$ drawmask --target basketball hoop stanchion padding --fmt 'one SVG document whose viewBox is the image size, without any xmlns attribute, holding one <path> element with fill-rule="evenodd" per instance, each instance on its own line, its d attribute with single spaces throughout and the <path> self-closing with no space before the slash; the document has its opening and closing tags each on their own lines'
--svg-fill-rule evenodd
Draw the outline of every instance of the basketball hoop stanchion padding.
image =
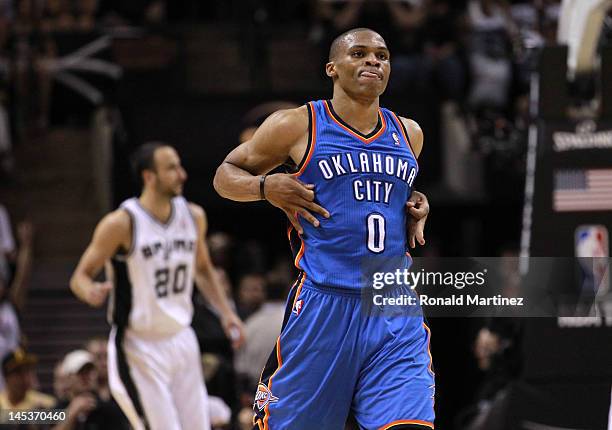
<svg viewBox="0 0 612 430">
<path fill-rule="evenodd" d="M 601 54 L 601 72 L 600 74 L 602 78 L 601 87 L 601 120 L 612 121 L 612 51 L 612 47 L 609 46 L 602 49 Z"/>
<path fill-rule="evenodd" d="M 612 120 L 610 99 L 602 103 L 604 115 L 598 118 L 577 120 L 566 117 L 569 99 L 566 81 L 566 48 L 553 47 L 543 49 L 539 67 L 538 115 L 534 122 L 536 128 L 532 175 L 533 182 L 531 203 L 529 234 L 522 233 L 528 240 L 529 257 L 574 257 L 580 255 L 582 243 L 591 233 L 601 238 L 612 231 L 612 202 L 606 202 L 606 174 L 612 174 Z M 522 381 L 511 386 L 505 400 L 507 413 L 499 415 L 515 421 L 495 428 L 513 429 L 541 425 L 564 428 L 601 429 L 606 427 L 612 379 L 612 306 L 605 307 L 603 297 L 600 310 L 590 318 L 566 319 L 556 317 L 523 319 L 523 364 Z M 559 267 L 554 282 L 574 282 L 575 267 Z M 611 98 L 612 72 L 602 75 L 601 95 Z M 601 239 L 594 248 L 610 255 L 610 240 Z M 612 69 L 612 57 L 608 56 L 603 61 L 603 71 Z M 534 264 L 532 259 L 529 264 L 531 271 Z"/>
<path fill-rule="evenodd" d="M 539 62 L 540 66 L 538 72 L 539 76 L 538 113 L 538 119 L 555 120 L 562 120 L 567 118 L 567 109 L 570 104 L 570 100 L 568 92 L 567 73 L 567 54 L 568 50 L 567 46 L 552 46 L 541 49 Z"/>
</svg>

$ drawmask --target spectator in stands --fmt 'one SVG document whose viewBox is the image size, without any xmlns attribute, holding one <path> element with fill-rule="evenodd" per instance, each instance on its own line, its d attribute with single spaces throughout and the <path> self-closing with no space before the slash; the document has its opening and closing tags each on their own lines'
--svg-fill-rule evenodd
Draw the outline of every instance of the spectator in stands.
<svg viewBox="0 0 612 430">
<path fill-rule="evenodd" d="M 476 401 L 459 415 L 457 419 L 457 427 L 473 430 L 483 430 L 488 428 L 487 420 L 494 404 L 504 397 L 498 395 L 503 392 L 511 382 L 517 379 L 520 374 L 522 362 L 520 341 L 522 334 L 520 319 L 507 317 L 490 317 L 485 319 L 484 324 L 479 330 L 474 341 L 473 352 L 478 368 L 483 372 L 483 379 L 476 393 Z M 517 248 L 511 246 L 501 252 L 500 258 L 501 292 L 504 297 L 520 297 L 520 287 L 519 254 Z"/>
<path fill-rule="evenodd" d="M 285 302 L 288 284 L 271 282 L 267 287 L 267 301 L 245 321 L 245 335 L 246 340 L 242 347 L 237 353 L 235 363 L 237 372 L 246 382 L 248 392 L 251 398 L 259 380 L 261 371 L 265 364 L 280 332 L 285 310 Z"/>
<path fill-rule="evenodd" d="M 10 178 L 14 168 L 14 161 L 12 153 L 12 140 L 10 135 L 8 114 L 2 101 L 5 97 L 3 92 L 0 91 L 0 179 L 6 178 Z M 3 61 L 0 58 L 0 63 Z"/>
<path fill-rule="evenodd" d="M 0 3 L 0 20 L 7 22 L 11 22 L 14 18 L 14 2 L 11 0 L 1 0 Z"/>
<path fill-rule="evenodd" d="M 158 25 L 166 20 L 168 3 L 166 0 L 136 0 L 127 2 L 120 0 L 109 0 L 101 3 L 101 12 L 104 17 L 104 21 L 112 25 L 124 24 L 139 25 Z M 185 4 L 181 3 L 176 9 L 181 9 Z M 193 20 L 193 15 L 189 17 Z"/>
<path fill-rule="evenodd" d="M 115 401 L 104 401 L 97 395 L 98 383 L 98 377 L 94 357 L 88 352 L 84 350 L 76 350 L 67 354 L 64 358 L 61 371 L 69 378 L 68 400 L 57 404 L 57 408 L 66 409 L 66 420 L 55 426 L 54 430 L 96 429 L 109 428 L 120 430 L 129 429 L 129 425 Z"/>
<path fill-rule="evenodd" d="M 44 32 L 65 32 L 74 30 L 76 27 L 76 21 L 71 4 L 69 0 L 45 0 L 41 23 L 41 30 Z"/>
<path fill-rule="evenodd" d="M 12 173 L 14 162 L 12 154 L 12 140 L 10 128 L 9 113 L 7 107 L 10 91 L 9 87 L 10 81 L 9 82 L 11 68 L 10 53 L 8 49 L 9 29 L 9 24 L 0 17 L 0 179 L 4 176 L 8 176 Z"/>
<path fill-rule="evenodd" d="M 316 23 L 311 33 L 311 38 L 318 42 L 322 50 L 323 63 L 321 69 L 327 61 L 327 50 L 333 39 L 339 34 L 351 28 L 360 27 L 374 28 L 382 34 L 394 53 L 393 59 L 394 69 L 391 78 L 391 84 L 401 86 L 413 83 L 418 74 L 422 74 L 419 38 L 419 32 L 423 23 L 425 0 L 360 0 L 340 1 L 318 0 L 315 4 L 314 14 Z"/>
<path fill-rule="evenodd" d="M 234 372 L 231 363 L 226 361 L 225 358 L 219 355 L 208 353 L 202 354 L 202 369 L 207 388 L 209 389 L 209 394 L 208 398 L 210 413 L 211 424 L 213 429 L 223 428 L 230 423 L 232 414 L 227 402 L 235 400 L 233 390 Z M 229 399 L 226 402 L 225 398 Z"/>
<path fill-rule="evenodd" d="M 16 133 L 20 138 L 25 131 L 28 114 L 32 104 L 31 98 L 33 97 L 30 81 L 30 68 L 33 57 L 33 35 L 35 28 L 34 22 L 35 22 L 32 0 L 20 0 L 15 2 L 15 11 L 14 18 L 11 24 L 11 30 L 10 35 L 13 66 L 12 74 L 14 91 L 15 93 L 13 110 Z"/>
<path fill-rule="evenodd" d="M 223 329 L 216 311 L 198 290 L 194 290 L 193 302 L 194 306 L 194 313 L 192 325 L 196 334 L 202 355 L 203 373 L 209 395 L 209 401 L 211 409 L 211 422 L 216 425 L 221 426 L 227 421 L 227 407 L 233 408 L 237 402 L 235 388 L 235 373 L 233 365 L 234 351 Z M 221 232 L 209 234 L 207 241 L 212 259 L 219 281 L 226 293 L 231 306 L 236 307 L 232 295 L 232 285 L 227 272 L 233 264 L 232 239 L 228 234 Z"/>
<path fill-rule="evenodd" d="M 281 259 L 275 268 L 266 275 L 268 286 L 267 299 L 260 309 L 251 315 L 245 322 L 245 343 L 236 355 L 235 366 L 238 374 L 241 410 L 238 415 L 239 429 L 250 429 L 252 425 L 252 404 L 253 394 L 256 390 L 261 371 L 280 332 L 284 316 L 287 291 L 289 284 L 286 279 L 288 274 L 284 269 L 290 264 L 283 264 Z"/>
<path fill-rule="evenodd" d="M 473 78 L 471 93 L 469 97 L 470 104 L 476 108 L 490 108 L 503 109 L 507 106 L 512 74 L 512 41 L 516 35 L 516 27 L 511 17 L 508 4 L 502 0 L 471 0 L 468 4 L 468 19 L 471 30 L 470 55 L 470 62 Z"/>
<path fill-rule="evenodd" d="M 269 284 L 273 284 L 276 286 L 280 285 L 285 286 L 286 289 L 294 283 L 297 276 L 297 272 L 293 263 L 292 259 L 285 254 L 276 256 L 270 270 L 266 274 L 266 279 Z"/>
<path fill-rule="evenodd" d="M 33 0 L 17 0 L 15 3 L 15 12 L 13 22 L 12 20 L 13 31 L 18 34 L 31 34 L 35 29 L 35 24 L 36 12 L 34 2 Z"/>
<path fill-rule="evenodd" d="M 89 32 L 94 30 L 96 26 L 96 15 L 98 8 L 98 0 L 77 0 L 76 7 L 77 13 L 75 26 L 78 31 Z"/>
<path fill-rule="evenodd" d="M 265 120 L 268 117 L 275 112 L 282 109 L 290 109 L 299 107 L 298 105 L 292 102 L 284 101 L 271 101 L 260 104 L 249 110 L 242 118 L 242 130 L 239 136 L 239 142 L 244 143 L 252 138 L 259 127 Z"/>
<path fill-rule="evenodd" d="M 315 7 L 315 17 L 332 33 L 338 34 L 350 28 L 362 26 L 379 29 L 385 33 L 385 39 L 392 43 L 398 41 L 400 32 L 413 30 L 419 26 L 423 17 L 422 0 L 385 0 L 381 1 L 365 0 L 339 1 L 317 0 Z"/>
<path fill-rule="evenodd" d="M 57 401 L 51 396 L 34 390 L 36 357 L 26 352 L 20 348 L 8 353 L 2 360 L 2 372 L 4 376 L 6 384 L 5 390 L 0 395 L 0 409 L 36 410 L 53 408 Z"/>
<path fill-rule="evenodd" d="M 256 273 L 247 273 L 240 278 L 238 286 L 237 303 L 238 314 L 244 322 L 255 312 L 260 308 L 266 299 L 266 280 L 263 275 Z"/>
<path fill-rule="evenodd" d="M 0 275 L 0 356 L 4 357 L 10 352 L 16 350 L 19 344 L 21 336 L 18 315 L 22 310 L 24 305 L 31 266 L 32 246 L 32 240 L 33 232 L 32 225 L 28 222 L 23 222 L 19 224 L 17 232 L 19 243 L 15 273 L 11 280 Z M 2 388 L 3 380 L 0 380 L 0 389 Z"/>
<path fill-rule="evenodd" d="M 467 82 L 467 71 L 459 55 L 462 40 L 460 28 L 461 22 L 460 16 L 449 0 L 431 0 L 427 4 L 425 19 L 422 34 L 424 44 L 423 49 L 424 55 L 422 67 L 426 81 L 422 86 L 437 93 L 442 100 L 460 101 L 463 97 Z M 415 87 L 415 82 L 411 82 L 411 87 Z"/>
<path fill-rule="evenodd" d="M 59 360 L 55 365 L 53 371 L 53 391 L 55 396 L 59 403 L 64 402 L 68 399 L 68 391 L 70 383 L 69 379 L 69 375 L 64 374 L 62 366 L 63 360 Z"/>
<path fill-rule="evenodd" d="M 97 393 L 100 398 L 105 401 L 111 401 L 111 395 L 108 383 L 107 352 L 107 339 L 103 337 L 94 337 L 87 342 L 86 346 L 86 350 L 92 355 L 97 373 Z"/>
<path fill-rule="evenodd" d="M 5 207 L 0 204 L 0 277 L 4 279 L 9 279 L 11 271 L 9 263 L 15 260 L 16 248 L 12 230 L 10 217 Z"/>
<path fill-rule="evenodd" d="M 233 243 L 233 239 L 229 234 L 222 232 L 216 232 L 210 234 L 207 239 L 207 243 L 209 247 L 211 258 L 215 267 L 227 271 L 231 269 L 231 264 Z"/>
</svg>

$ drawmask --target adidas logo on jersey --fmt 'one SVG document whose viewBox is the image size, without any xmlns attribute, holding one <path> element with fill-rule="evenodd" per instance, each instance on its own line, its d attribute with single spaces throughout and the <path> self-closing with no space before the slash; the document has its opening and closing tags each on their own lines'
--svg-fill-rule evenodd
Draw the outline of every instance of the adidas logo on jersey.
<svg viewBox="0 0 612 430">
<path fill-rule="evenodd" d="M 257 391 L 255 397 L 255 405 L 260 411 L 264 409 L 269 403 L 274 403 L 279 401 L 278 397 L 274 396 L 265 384 L 259 383 Z"/>
</svg>

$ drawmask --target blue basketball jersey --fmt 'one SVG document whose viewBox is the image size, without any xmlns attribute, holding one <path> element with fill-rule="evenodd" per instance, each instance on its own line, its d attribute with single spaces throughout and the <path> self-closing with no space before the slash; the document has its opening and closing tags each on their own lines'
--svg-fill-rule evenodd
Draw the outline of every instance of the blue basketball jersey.
<svg viewBox="0 0 612 430">
<path fill-rule="evenodd" d="M 296 266 L 304 271 L 309 281 L 319 285 L 338 288 L 357 289 L 364 287 L 364 275 L 370 260 L 394 261 L 394 266 L 388 270 L 407 268 L 410 263 L 407 241 L 405 204 L 410 196 L 418 170 L 418 164 L 413 152 L 405 129 L 398 116 L 386 109 L 380 107 L 378 124 L 370 134 L 364 135 L 343 121 L 334 111 L 331 102 L 323 100 L 308 103 L 310 133 L 307 153 L 295 176 L 304 183 L 315 185 L 315 201 L 328 210 L 331 215 L 329 219 L 315 214 L 321 225 L 317 228 L 301 218 L 304 233 L 300 236 L 291 227 L 288 233 L 294 253 Z"/>
</svg>

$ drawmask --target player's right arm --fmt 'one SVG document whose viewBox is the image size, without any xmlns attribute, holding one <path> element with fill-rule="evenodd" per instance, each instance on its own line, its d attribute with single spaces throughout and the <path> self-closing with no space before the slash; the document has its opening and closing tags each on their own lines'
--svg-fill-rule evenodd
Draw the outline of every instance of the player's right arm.
<svg viewBox="0 0 612 430">
<path fill-rule="evenodd" d="M 261 200 L 260 186 L 262 176 L 283 163 L 290 157 L 296 164 L 300 162 L 307 148 L 308 130 L 308 109 L 304 106 L 296 109 L 280 110 L 271 115 L 258 129 L 252 139 L 240 145 L 231 152 L 217 170 L 214 180 L 214 187 L 221 196 L 236 201 L 252 201 Z M 317 227 L 320 223 L 310 212 L 315 212 L 329 218 L 329 212 L 314 202 L 314 184 L 304 184 L 289 174 L 274 174 L 265 177 L 264 196 L 271 204 L 283 210 L 298 232 L 303 232 L 298 220 L 298 214 Z"/>
<path fill-rule="evenodd" d="M 125 211 L 120 209 L 105 216 L 96 227 L 92 240 L 83 254 L 70 280 L 70 288 L 77 297 L 84 302 L 96 307 L 102 305 L 113 286 L 111 281 L 99 282 L 93 281 L 109 259 L 113 257 L 120 248 L 129 249 L 131 237 L 131 225 L 129 216 Z"/>
</svg>

